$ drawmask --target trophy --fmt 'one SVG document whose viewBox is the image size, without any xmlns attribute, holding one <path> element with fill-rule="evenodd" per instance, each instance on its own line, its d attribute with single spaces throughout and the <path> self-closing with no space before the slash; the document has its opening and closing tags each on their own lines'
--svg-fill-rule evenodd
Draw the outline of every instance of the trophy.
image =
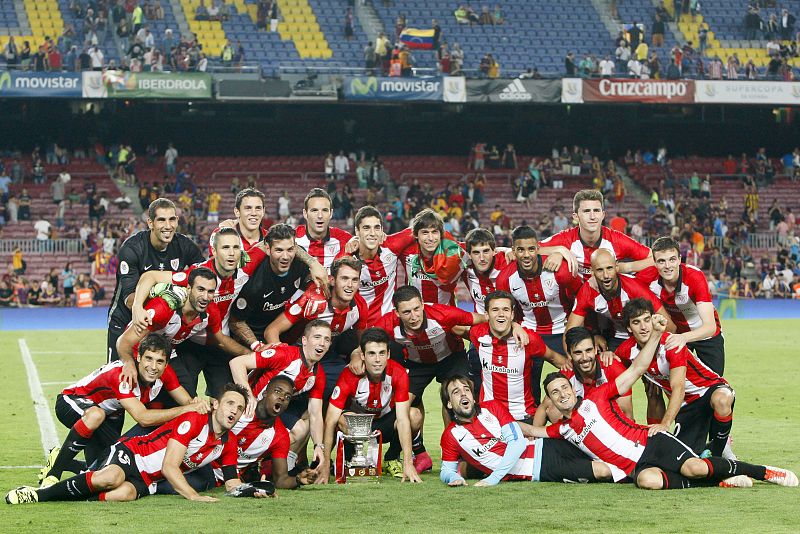
<svg viewBox="0 0 800 534">
<path fill-rule="evenodd" d="M 359 481 L 376 481 L 381 474 L 382 468 L 381 464 L 382 438 L 379 430 L 370 430 L 374 414 L 359 414 L 347 411 L 344 416 L 348 429 L 348 434 L 338 433 L 337 456 L 335 467 L 336 483 L 341 483 Z"/>
</svg>

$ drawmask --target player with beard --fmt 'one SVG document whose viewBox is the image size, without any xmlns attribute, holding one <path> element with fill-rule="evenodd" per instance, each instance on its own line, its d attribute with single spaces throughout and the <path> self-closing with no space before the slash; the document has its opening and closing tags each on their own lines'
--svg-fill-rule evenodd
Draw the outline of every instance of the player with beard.
<svg viewBox="0 0 800 534">
<path fill-rule="evenodd" d="M 159 480 L 167 480 L 179 494 L 191 501 L 216 502 L 217 498 L 198 494 L 187 481 L 184 474 L 219 459 L 222 469 L 225 487 L 229 491 L 242 484 L 237 475 L 237 442 L 228 434 L 243 414 L 246 403 L 246 391 L 234 384 L 228 384 L 218 394 L 219 400 L 212 399 L 211 410 L 207 415 L 193 412 L 182 415 L 163 425 L 147 435 L 122 439 L 113 445 L 103 466 L 97 470 L 83 473 L 46 488 L 21 487 L 8 493 L 5 499 L 8 504 L 25 504 L 52 501 L 100 500 L 105 501 L 131 501 L 152 494 Z"/>
<path fill-rule="evenodd" d="M 573 198 L 573 218 L 578 221 L 578 226 L 564 230 L 540 242 L 541 254 L 548 257 L 544 264 L 544 269 L 553 272 L 558 270 L 563 260 L 567 262 L 570 271 L 587 281 L 592 277 L 591 256 L 598 249 L 610 250 L 620 262 L 620 273 L 635 273 L 653 265 L 653 258 L 650 249 L 622 233 L 603 226 L 605 215 L 603 194 L 598 191 L 591 189 L 578 191 Z"/>
<path fill-rule="evenodd" d="M 273 376 L 267 385 L 262 398 L 256 403 L 253 416 L 243 415 L 230 432 L 238 444 L 238 469 L 239 479 L 245 482 L 251 482 L 262 479 L 258 466 L 271 459 L 270 477 L 277 489 L 294 489 L 314 483 L 317 477 L 317 471 L 308 468 L 295 476 L 290 476 L 287 461 L 290 444 L 289 434 L 280 417 L 286 410 L 293 397 L 294 383 L 291 377 L 283 374 Z M 218 483 L 223 482 L 224 478 L 220 463 L 215 462 L 214 470 Z"/>
<path fill-rule="evenodd" d="M 615 379 L 627 368 L 610 353 L 606 352 L 599 354 L 592 333 L 584 327 L 574 327 L 565 333 L 565 343 L 572 365 L 571 369 L 562 369 L 561 373 L 569 380 L 578 397 L 584 397 L 588 391 Z M 534 425 L 543 426 L 548 421 L 557 421 L 561 413 L 554 407 L 549 397 L 545 396 L 534 417 Z M 627 392 L 616 399 L 617 404 L 622 411 L 629 419 L 634 420 L 631 392 Z"/>
<path fill-rule="evenodd" d="M 615 379 L 586 393 L 586 397 L 578 398 L 568 379 L 559 373 L 552 373 L 544 380 L 544 390 L 561 414 L 557 422 L 547 427 L 533 427 L 525 433 L 532 437 L 547 437 L 564 439 L 592 457 L 609 464 L 615 481 L 631 480 L 641 489 L 678 489 L 702 486 L 751 487 L 753 478 L 784 486 L 798 486 L 798 478 L 793 472 L 769 466 L 749 464 L 714 456 L 701 459 L 684 443 L 668 432 L 659 431 L 651 435 L 649 427 L 636 424 L 620 413 L 613 402 L 620 394 L 625 393 L 647 372 L 660 344 L 667 322 L 663 316 L 656 314 L 651 316 L 654 333 L 643 347 L 628 369 Z"/>
<path fill-rule="evenodd" d="M 454 375 L 443 381 L 440 396 L 444 408 L 449 412 L 451 421 L 441 436 L 442 460 L 440 479 L 450 486 L 464 486 L 468 485 L 458 471 L 458 461 L 462 461 L 487 476 L 473 485 L 480 487 L 493 486 L 502 481 L 521 480 L 549 482 L 597 482 L 611 479 L 611 471 L 605 463 L 593 461 L 587 456 L 557 440 L 533 439 L 525 436 L 534 428 L 524 423 L 515 421 L 504 404 L 497 401 L 483 402 L 479 404 L 475 401 L 472 382 L 464 375 Z"/>
<path fill-rule="evenodd" d="M 63 390 L 56 400 L 55 410 L 57 418 L 70 430 L 62 447 L 57 447 L 50 451 L 46 464 L 40 473 L 39 479 L 41 486 L 49 486 L 58 482 L 65 470 L 77 473 L 95 461 L 119 438 L 123 425 L 125 412 L 129 413 L 140 425 L 157 426 L 192 410 L 204 415 L 208 409 L 208 403 L 200 399 L 193 399 L 179 383 L 174 371 L 168 364 L 171 347 L 169 341 L 159 334 L 148 333 L 137 346 L 137 357 L 134 363 L 137 374 L 137 385 L 132 389 L 120 380 L 122 362 L 111 362 Z M 152 409 L 151 404 L 162 390 L 173 398 L 178 407 L 167 409 Z M 79 466 L 74 459 L 83 450 L 87 463 Z"/>
<path fill-rule="evenodd" d="M 604 350 L 614 350 L 630 336 L 622 318 L 622 309 L 632 299 L 641 297 L 650 301 L 657 313 L 667 320 L 667 328 L 669 332 L 674 332 L 676 328 L 660 301 L 648 288 L 631 276 L 620 274 L 620 264 L 610 250 L 598 249 L 592 254 L 591 263 L 593 274 L 592 281 L 584 284 L 577 294 L 574 307 L 566 323 L 566 330 L 579 326 L 583 326 L 587 318 L 598 319 L 600 332 L 610 324 L 610 328 L 605 338 L 596 331 L 596 343 Z M 681 338 L 671 338 L 669 348 L 683 346 Z"/>
<path fill-rule="evenodd" d="M 297 227 L 296 243 L 306 251 L 328 270 L 333 262 L 345 249 L 347 242 L 352 239 L 352 235 L 341 229 L 329 226 L 332 215 L 332 201 L 329 194 L 325 190 L 318 188 L 314 188 L 307 195 L 304 200 L 303 216 L 306 223 Z"/>
<path fill-rule="evenodd" d="M 286 304 L 292 297 L 299 298 L 309 278 L 309 267 L 296 257 L 295 230 L 286 224 L 276 224 L 269 229 L 264 240 L 268 247 L 269 261 L 264 261 L 244 286 L 231 309 L 230 328 L 233 336 L 254 350 L 263 350 L 264 332 L 267 326 L 283 313 Z"/>
<path fill-rule="evenodd" d="M 178 222 L 177 211 L 173 202 L 164 198 L 159 198 L 150 204 L 147 211 L 148 216 L 147 220 L 148 230 L 139 232 L 130 237 L 119 247 L 118 254 L 119 264 L 116 277 L 116 284 L 108 315 L 108 333 L 107 346 L 109 362 L 118 360 L 117 339 L 123 332 L 132 319 L 131 310 L 133 303 L 134 291 L 142 274 L 148 271 L 180 271 L 193 264 L 204 261 L 199 248 L 188 236 L 176 233 Z"/>
<path fill-rule="evenodd" d="M 290 430 L 291 448 L 289 455 L 289 470 L 293 469 L 299 456 L 304 461 L 307 442 L 310 435 L 314 446 L 314 460 L 321 461 L 324 457 L 323 450 L 323 395 L 326 384 L 326 377 L 319 362 L 328 353 L 331 343 L 331 325 L 322 319 L 316 319 L 307 323 L 299 347 L 280 344 L 249 355 L 241 356 L 230 361 L 231 372 L 235 382 L 247 388 L 251 395 L 251 400 L 246 411 L 246 416 L 251 417 L 257 400 L 263 397 L 266 387 L 275 376 L 288 376 L 293 382 L 294 396 L 287 410 L 281 414 L 281 419 L 286 428 Z"/>
</svg>

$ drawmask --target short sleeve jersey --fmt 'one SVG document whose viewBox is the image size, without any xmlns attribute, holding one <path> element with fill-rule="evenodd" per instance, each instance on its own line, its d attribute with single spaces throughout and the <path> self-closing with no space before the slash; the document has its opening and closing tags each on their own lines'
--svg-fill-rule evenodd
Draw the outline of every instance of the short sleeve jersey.
<svg viewBox="0 0 800 534">
<path fill-rule="evenodd" d="M 425 317 L 420 331 L 416 333 L 409 332 L 403 326 L 396 313 L 391 312 L 383 316 L 375 325 L 389 333 L 394 340 L 403 347 L 406 358 L 417 363 L 435 363 L 444 359 L 454 352 L 464 351 L 464 342 L 452 333 L 453 326 L 473 326 L 473 314 L 456 307 L 436 304 L 424 304 L 424 311 Z"/>
<path fill-rule="evenodd" d="M 261 399 L 267 386 L 272 378 L 278 375 L 287 376 L 294 381 L 295 395 L 299 395 L 308 392 L 309 398 L 322 399 L 326 383 L 326 376 L 320 365 L 316 364 L 310 368 L 305 363 L 299 347 L 284 345 L 280 345 L 255 353 L 256 368 L 249 377 L 249 382 L 254 395 L 257 399 Z"/>
<path fill-rule="evenodd" d="M 623 261 L 627 260 L 636 261 L 647 258 L 650 253 L 650 249 L 624 234 L 610 228 L 602 226 L 600 239 L 596 243 L 588 244 L 581 240 L 578 226 L 564 230 L 540 242 L 540 247 L 564 246 L 572 252 L 578 263 L 579 275 L 586 281 L 592 276 L 591 263 L 591 254 L 598 249 L 605 249 L 613 252 L 618 260 Z"/>
<path fill-rule="evenodd" d="M 330 404 L 342 410 L 351 408 L 360 413 L 373 413 L 379 418 L 388 414 L 395 406 L 396 402 L 405 402 L 409 400 L 409 380 L 407 371 L 402 365 L 392 360 L 388 360 L 386 369 L 383 376 L 379 382 L 373 382 L 366 376 L 356 376 L 348 367 L 343 370 L 330 397 Z"/>
<path fill-rule="evenodd" d="M 81 397 L 91 402 L 100 408 L 107 414 L 117 413 L 123 410 L 122 405 L 120 401 L 131 398 L 138 398 L 144 405 L 152 402 L 162 390 L 173 391 L 180 386 L 177 376 L 171 366 L 167 365 L 161 377 L 152 384 L 146 386 L 141 382 L 132 388 L 125 382 L 121 381 L 123 361 L 115 361 L 104 366 L 64 389 L 61 395 Z"/>
</svg>

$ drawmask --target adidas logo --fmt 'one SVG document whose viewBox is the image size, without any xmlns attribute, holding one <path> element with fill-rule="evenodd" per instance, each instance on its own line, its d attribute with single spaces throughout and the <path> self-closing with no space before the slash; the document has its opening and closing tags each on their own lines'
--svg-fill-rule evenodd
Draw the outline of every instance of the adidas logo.
<svg viewBox="0 0 800 534">
<path fill-rule="evenodd" d="M 510 84 L 505 87 L 499 95 L 499 100 L 516 101 L 531 101 L 533 97 L 525 88 L 521 80 L 515 79 Z"/>
</svg>

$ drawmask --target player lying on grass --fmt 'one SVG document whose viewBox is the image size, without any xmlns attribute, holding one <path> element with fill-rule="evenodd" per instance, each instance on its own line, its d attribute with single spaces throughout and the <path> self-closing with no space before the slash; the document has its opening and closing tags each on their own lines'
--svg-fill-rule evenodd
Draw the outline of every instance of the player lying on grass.
<svg viewBox="0 0 800 534">
<path fill-rule="evenodd" d="M 798 486 L 798 480 L 794 472 L 770 466 L 756 465 L 714 456 L 701 459 L 685 444 L 668 432 L 661 430 L 649 436 L 650 427 L 636 424 L 623 415 L 614 400 L 627 391 L 646 373 L 660 346 L 661 335 L 666 329 L 667 322 L 661 315 L 652 315 L 652 326 L 657 335 L 651 336 L 629 368 L 615 379 L 586 393 L 584 398 L 578 398 L 569 380 L 559 373 L 552 373 L 544 380 L 544 388 L 548 396 L 562 415 L 562 419 L 548 427 L 531 427 L 530 437 L 562 438 L 592 457 L 610 464 L 615 481 L 631 480 L 639 487 L 645 489 L 676 489 L 702 486 L 745 487 L 752 486 L 752 478 L 786 486 Z"/>
<path fill-rule="evenodd" d="M 371 413 L 375 415 L 372 422 L 372 430 L 380 430 L 383 442 L 390 444 L 384 458 L 388 474 L 413 482 L 422 482 L 414 465 L 412 447 L 412 435 L 418 432 L 423 419 L 418 409 L 410 407 L 409 392 L 409 378 L 405 369 L 398 363 L 389 359 L 389 335 L 381 328 L 368 328 L 362 335 L 360 345 L 365 372 L 361 376 L 354 374 L 349 366 L 342 372 L 332 393 L 325 418 L 324 448 L 325 454 L 325 467 L 321 472 L 321 479 L 327 480 L 332 448 L 337 427 L 346 433 L 348 429 L 343 413 L 346 409 L 359 413 Z M 403 463 L 398 460 L 402 449 Z"/>
<path fill-rule="evenodd" d="M 523 434 L 523 428 L 528 433 L 534 428 L 529 425 L 515 421 L 505 404 L 495 400 L 478 404 L 475 400 L 472 381 L 464 375 L 453 375 L 443 381 L 440 394 L 443 406 L 448 410 L 452 421 L 441 436 L 442 460 L 440 479 L 450 486 L 466 486 L 466 482 L 459 472 L 458 462 L 461 460 L 488 476 L 475 483 L 475 486 L 493 486 L 504 480 L 521 480 L 551 482 L 586 482 L 611 481 L 610 467 L 600 461 L 594 461 L 583 453 L 558 440 L 544 439 L 530 439 Z"/>
<path fill-rule="evenodd" d="M 281 374 L 273 377 L 269 382 L 255 408 L 255 417 L 243 416 L 229 432 L 238 445 L 238 471 L 240 480 L 252 482 L 265 478 L 264 470 L 259 471 L 259 466 L 263 461 L 271 460 L 271 472 L 269 476 L 277 489 L 294 489 L 304 485 L 313 484 L 317 477 L 317 472 L 313 469 L 308 468 L 295 476 L 290 476 L 287 461 L 290 441 L 289 434 L 280 417 L 286 410 L 293 396 L 295 386 L 291 377 Z M 224 473 L 220 461 L 216 460 L 213 464 L 215 476 L 218 483 L 224 483 Z"/>
<path fill-rule="evenodd" d="M 78 473 L 87 467 L 74 459 L 82 450 L 89 465 L 102 456 L 120 437 L 126 410 L 140 425 L 152 427 L 160 425 L 188 412 L 207 413 L 209 406 L 205 400 L 193 399 L 179 383 L 175 373 L 167 363 L 172 349 L 170 342 L 160 334 L 149 333 L 138 345 L 135 363 L 138 377 L 136 385 L 131 389 L 121 378 L 123 361 L 112 362 L 95 371 L 62 391 L 56 401 L 55 412 L 60 422 L 70 429 L 62 447 L 53 449 L 48 456 L 46 464 L 40 473 L 40 485 L 49 486 L 58 482 L 65 470 Z M 148 406 L 163 390 L 167 392 L 179 406 L 167 409 L 149 409 Z"/>
<path fill-rule="evenodd" d="M 215 502 L 217 498 L 198 494 L 187 482 L 184 474 L 219 459 L 226 489 L 230 491 L 242 484 L 237 475 L 237 442 L 228 433 L 238 421 L 245 409 L 247 392 L 240 386 L 230 383 L 218 395 L 219 400 L 212 399 L 211 411 L 207 414 L 192 412 L 176 418 L 144 436 L 124 438 L 113 445 L 103 465 L 99 470 L 83 473 L 46 488 L 21 487 L 9 492 L 4 499 L 9 504 L 20 504 L 53 501 L 100 500 L 105 501 L 131 501 L 154 493 L 158 481 L 168 480 L 177 493 L 192 501 Z"/>
</svg>

